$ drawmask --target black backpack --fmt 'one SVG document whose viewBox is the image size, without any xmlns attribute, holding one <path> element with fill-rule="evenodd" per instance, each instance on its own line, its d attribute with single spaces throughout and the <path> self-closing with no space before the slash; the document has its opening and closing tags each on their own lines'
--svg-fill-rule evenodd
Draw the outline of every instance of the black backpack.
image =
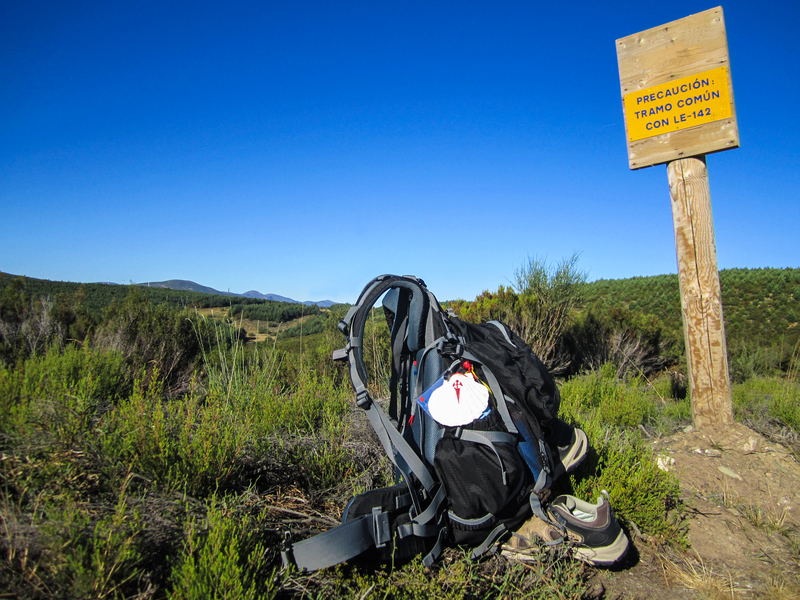
<svg viewBox="0 0 800 600">
<path fill-rule="evenodd" d="M 547 521 L 541 503 L 547 500 L 553 479 L 562 473 L 556 449 L 547 445 L 554 429 L 570 428 L 557 418 L 560 396 L 554 380 L 532 349 L 505 325 L 497 321 L 477 325 L 465 322 L 444 311 L 422 280 L 411 276 L 385 275 L 370 281 L 338 327 L 348 339 L 346 347 L 334 353 L 334 360 L 348 360 L 357 403 L 364 411 L 396 469 L 397 485 L 357 495 L 345 509 L 341 525 L 316 536 L 293 544 L 288 538 L 282 551 L 283 562 L 311 572 L 359 556 L 372 560 L 402 562 L 422 553 L 425 566 L 433 564 L 447 544 L 471 546 L 473 559 L 495 549 L 497 544 L 535 513 Z M 490 389 L 488 407 L 480 417 L 459 426 L 442 426 L 424 408 L 426 394 L 457 373 L 467 374 Z M 363 355 L 363 332 L 370 311 L 381 296 L 391 336 L 392 363 L 388 407 L 384 409 L 369 393 Z"/>
</svg>

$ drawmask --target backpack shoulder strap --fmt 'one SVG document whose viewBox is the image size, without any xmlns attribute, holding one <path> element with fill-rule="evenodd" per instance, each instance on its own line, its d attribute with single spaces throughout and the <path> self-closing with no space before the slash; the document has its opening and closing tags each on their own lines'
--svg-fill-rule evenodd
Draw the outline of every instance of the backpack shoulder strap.
<svg viewBox="0 0 800 600">
<path fill-rule="evenodd" d="M 408 296 L 407 301 L 391 303 L 391 307 L 398 311 L 401 306 L 405 314 L 395 314 L 393 320 L 393 354 L 400 349 L 400 341 L 404 340 L 404 350 L 413 353 L 427 346 L 446 331 L 446 320 L 441 308 L 422 280 L 412 276 L 383 275 L 374 279 L 365 287 L 354 306 L 350 308 L 344 319 L 339 324 L 339 329 L 348 339 L 347 345 L 334 353 L 334 360 L 348 360 L 351 380 L 356 394 L 357 404 L 363 409 L 376 432 L 389 458 L 403 472 L 409 471 L 415 475 L 430 496 L 434 493 L 437 482 L 430 470 L 400 432 L 397 425 L 372 398 L 368 389 L 367 375 L 363 357 L 363 339 L 366 322 L 372 308 L 381 296 L 391 290 L 399 290 Z M 410 396 L 396 399 L 402 405 L 411 402 Z M 401 414 L 408 410 L 407 405 L 395 409 Z M 405 331 L 397 330 L 404 323 Z"/>
</svg>

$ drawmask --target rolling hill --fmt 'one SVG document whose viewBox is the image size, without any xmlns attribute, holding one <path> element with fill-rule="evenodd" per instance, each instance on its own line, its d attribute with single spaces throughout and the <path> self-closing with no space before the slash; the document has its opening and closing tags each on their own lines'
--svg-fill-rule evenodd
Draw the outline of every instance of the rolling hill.
<svg viewBox="0 0 800 600">
<path fill-rule="evenodd" d="M 235 296 L 292 303 L 299 303 L 307 305 L 315 305 L 326 308 L 336 303 L 330 300 L 314 301 L 299 301 L 283 296 L 270 293 L 264 294 L 255 290 L 251 290 L 242 294 L 233 293 L 229 291 L 225 292 L 190 281 L 174 279 L 160 282 L 150 282 L 138 283 L 139 286 L 161 288 L 183 291 L 188 291 L 216 295 L 231 296 Z"/>
<path fill-rule="evenodd" d="M 16 278 L 24 277 L 26 290 L 30 295 L 37 296 L 68 294 L 74 294 L 81 289 L 88 296 L 100 295 L 106 297 L 123 297 L 127 295 L 127 286 L 109 282 L 86 283 L 46 280 L 12 274 L 0 271 L 0 292 Z M 312 301 L 299 301 L 280 295 L 270 293 L 266 294 L 253 290 L 240 294 L 225 292 L 187 280 L 174 279 L 160 282 L 147 282 L 132 284 L 141 287 L 186 292 L 190 294 L 200 294 L 223 297 L 243 298 L 309 305 L 316 305 L 322 308 L 327 308 L 336 303 L 330 300 Z M 95 304 L 90 299 L 89 304 Z"/>
</svg>

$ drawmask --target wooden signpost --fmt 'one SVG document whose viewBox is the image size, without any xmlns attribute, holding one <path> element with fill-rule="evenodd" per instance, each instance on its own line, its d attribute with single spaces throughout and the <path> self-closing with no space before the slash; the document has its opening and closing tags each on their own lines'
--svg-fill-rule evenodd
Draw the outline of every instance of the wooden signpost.
<svg viewBox="0 0 800 600">
<path fill-rule="evenodd" d="M 718 7 L 620 39 L 616 42 L 630 169 L 637 169 L 666 163 L 672 206 L 693 417 L 695 427 L 733 422 L 731 392 L 706 160 L 705 154 L 739 147 L 739 141 L 729 64 L 726 33 L 722 8 Z"/>
</svg>

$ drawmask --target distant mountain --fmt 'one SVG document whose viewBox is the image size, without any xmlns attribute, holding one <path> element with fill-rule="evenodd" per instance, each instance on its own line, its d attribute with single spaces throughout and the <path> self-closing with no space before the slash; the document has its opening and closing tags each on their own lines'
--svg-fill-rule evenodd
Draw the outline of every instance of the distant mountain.
<svg viewBox="0 0 800 600">
<path fill-rule="evenodd" d="M 293 299 L 275 294 L 263 294 L 255 290 L 251 290 L 242 294 L 238 294 L 229 292 L 224 292 L 186 280 L 170 280 L 159 282 L 147 282 L 136 284 L 141 286 L 148 287 L 164 288 L 173 290 L 199 292 L 208 294 L 236 296 L 292 303 L 302 303 Z M 326 308 L 336 303 L 327 299 L 322 301 L 305 301 L 301 304 L 312 305 L 316 304 L 321 307 Z"/>
<path fill-rule="evenodd" d="M 297 301 L 290 298 L 281 296 L 276 294 L 263 294 L 254 290 L 252 290 L 240 295 L 246 297 L 251 298 L 271 300 L 276 301 L 294 303 L 298 303 Z"/>
<path fill-rule="evenodd" d="M 328 300 L 324 300 L 320 301 L 305 301 L 302 303 L 308 305 L 312 305 L 314 304 L 322 308 L 327 308 L 335 304 L 336 304 L 336 302 Z"/>
<path fill-rule="evenodd" d="M 235 296 L 239 294 L 233 294 L 229 292 L 224 292 L 186 280 L 167 280 L 169 281 L 157 282 L 149 282 L 137 283 L 136 285 L 147 287 L 163 288 L 182 291 L 187 291 L 218 295 L 226 295 Z"/>
</svg>

